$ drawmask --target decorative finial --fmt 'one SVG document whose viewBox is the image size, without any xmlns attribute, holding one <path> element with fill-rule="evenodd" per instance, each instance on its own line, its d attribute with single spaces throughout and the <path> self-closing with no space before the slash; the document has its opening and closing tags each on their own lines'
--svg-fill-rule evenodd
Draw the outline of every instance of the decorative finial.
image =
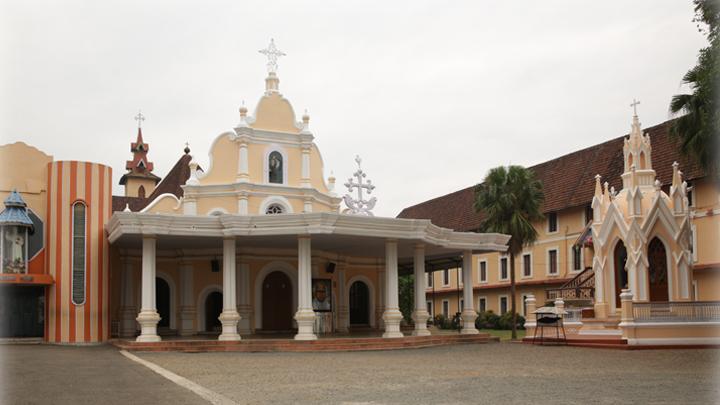
<svg viewBox="0 0 720 405">
<path fill-rule="evenodd" d="M 185 154 L 189 154 L 191 150 L 190 150 L 189 146 L 189 142 L 186 142 L 185 145 L 184 152 Z"/>
<path fill-rule="evenodd" d="M 283 52 L 279 51 L 276 47 L 274 43 L 274 39 L 271 38 L 270 43 L 266 49 L 259 50 L 259 52 L 265 55 L 268 59 L 267 65 L 268 73 L 276 73 L 277 69 L 277 61 L 278 57 L 287 55 Z"/>
<path fill-rule="evenodd" d="M 146 120 L 145 119 L 145 116 L 142 114 L 140 110 L 139 110 L 138 114 L 133 118 L 137 121 L 138 121 L 138 128 L 140 129 L 142 125 L 142 121 Z"/>
<path fill-rule="evenodd" d="M 129 207 L 129 203 L 126 203 L 126 205 L 123 211 L 124 212 L 131 212 L 131 209 Z"/>
<path fill-rule="evenodd" d="M 633 102 L 629 105 L 632 107 L 633 107 L 634 112 L 634 116 L 637 116 L 637 105 L 640 104 L 640 101 L 633 99 Z"/>
<path fill-rule="evenodd" d="M 355 199 L 349 194 L 343 195 L 343 200 L 348 208 L 345 212 L 356 215 L 374 216 L 375 215 L 371 212 L 377 201 L 376 197 L 373 197 L 368 200 L 363 200 L 363 190 L 366 190 L 368 194 L 372 193 L 375 187 L 372 183 L 371 180 L 363 181 L 366 177 L 360 166 L 361 162 L 359 155 L 356 155 L 355 160 L 358 165 L 358 169 L 352 176 L 358 180 L 356 182 L 352 177 L 344 184 L 348 189 L 348 191 L 352 193 L 354 189 L 357 189 L 357 199 Z"/>
</svg>

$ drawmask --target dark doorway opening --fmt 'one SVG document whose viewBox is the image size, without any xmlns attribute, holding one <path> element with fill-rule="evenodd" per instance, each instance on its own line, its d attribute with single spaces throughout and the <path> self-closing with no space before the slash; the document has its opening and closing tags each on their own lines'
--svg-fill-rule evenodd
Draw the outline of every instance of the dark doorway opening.
<svg viewBox="0 0 720 405">
<path fill-rule="evenodd" d="M 222 324 L 219 318 L 223 307 L 223 298 L 222 293 L 218 291 L 214 291 L 207 296 L 205 304 L 205 330 L 209 332 L 220 332 L 222 328 Z"/>
<path fill-rule="evenodd" d="M 288 331 L 292 330 L 292 288 L 291 283 L 288 277 L 284 272 L 276 271 L 267 275 L 263 282 L 262 295 L 262 331 Z"/>
<path fill-rule="evenodd" d="M 668 277 L 667 256 L 665 246 L 658 237 L 653 238 L 648 246 L 649 272 L 649 300 L 652 302 L 665 302 L 669 301 L 668 282 Z"/>
<path fill-rule="evenodd" d="M 356 281 L 351 285 L 349 293 L 349 301 L 350 325 L 369 325 L 369 310 L 370 312 L 369 303 L 370 305 L 369 288 L 365 283 L 361 281 Z"/>
<path fill-rule="evenodd" d="M 615 246 L 613 258 L 615 277 L 615 292 L 616 296 L 615 300 L 617 309 L 621 307 L 621 302 L 620 295 L 623 289 L 628 289 L 628 276 L 626 267 L 627 257 L 627 253 L 626 248 L 623 242 L 619 241 Z"/>
<path fill-rule="evenodd" d="M 156 277 L 156 305 L 158 313 L 161 318 L 158 324 L 158 328 L 169 328 L 170 326 L 171 309 L 170 294 L 170 288 L 168 283 L 163 279 L 159 277 Z"/>
<path fill-rule="evenodd" d="M 45 304 L 44 287 L 16 286 L 0 286 L 0 337 L 26 338 L 29 337 L 43 337 L 45 317 L 44 308 Z"/>
</svg>

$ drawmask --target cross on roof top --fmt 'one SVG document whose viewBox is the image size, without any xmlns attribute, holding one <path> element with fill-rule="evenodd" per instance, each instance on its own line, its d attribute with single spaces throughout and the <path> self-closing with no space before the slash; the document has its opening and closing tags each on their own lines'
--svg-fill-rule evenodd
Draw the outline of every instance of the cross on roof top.
<svg viewBox="0 0 720 405">
<path fill-rule="evenodd" d="M 630 105 L 634 110 L 634 115 L 637 116 L 637 108 L 636 108 L 639 103 L 640 105 L 640 101 L 633 99 L 633 101 Z"/>
<path fill-rule="evenodd" d="M 142 123 L 145 119 L 144 115 L 139 110 L 138 116 L 137 114 L 134 118 L 137 122 L 138 120 L 138 128 L 141 128 Z"/>
<path fill-rule="evenodd" d="M 259 53 L 266 55 L 268 59 L 267 68 L 269 73 L 275 73 L 277 70 L 277 61 L 278 57 L 287 55 L 283 52 L 278 50 L 274 43 L 274 39 L 271 39 L 270 43 L 267 48 L 259 50 Z"/>
</svg>

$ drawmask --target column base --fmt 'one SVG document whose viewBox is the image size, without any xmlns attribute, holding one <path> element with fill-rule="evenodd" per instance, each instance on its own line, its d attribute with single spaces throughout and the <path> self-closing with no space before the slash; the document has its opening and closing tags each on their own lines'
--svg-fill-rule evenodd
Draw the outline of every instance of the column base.
<svg viewBox="0 0 720 405">
<path fill-rule="evenodd" d="M 460 334 L 466 334 L 470 335 L 479 333 L 475 326 L 475 321 L 477 317 L 476 311 L 468 310 L 467 311 L 463 311 L 462 315 L 463 323 L 463 327 Z"/>
<path fill-rule="evenodd" d="M 240 319 L 240 315 L 234 310 L 230 310 L 228 311 L 224 311 L 220 314 L 219 319 L 222 324 L 222 332 L 218 339 L 218 340 L 223 341 L 236 341 L 241 340 L 241 336 L 237 332 L 237 326 Z"/>
<path fill-rule="evenodd" d="M 380 329 L 384 329 L 385 326 L 383 318 L 384 311 L 384 307 L 379 307 L 376 311 L 375 315 L 377 328 Z"/>
<path fill-rule="evenodd" d="M 136 332 L 137 328 L 136 315 L 137 317 L 137 311 L 135 307 L 122 307 L 120 310 L 120 324 L 119 337 L 126 338 L 135 337 Z"/>
<path fill-rule="evenodd" d="M 427 327 L 427 321 L 429 317 L 429 313 L 423 309 L 421 310 L 417 310 L 413 312 L 412 317 L 415 323 L 415 328 L 411 335 L 415 336 L 428 336 L 431 334 Z"/>
<path fill-rule="evenodd" d="M 190 336 L 196 333 L 193 323 L 196 317 L 196 312 L 194 307 L 181 307 L 180 317 L 180 321 L 179 336 Z"/>
<path fill-rule="evenodd" d="M 157 325 L 161 318 L 157 312 L 153 310 L 143 310 L 137 315 L 136 321 L 141 325 L 141 333 L 136 340 L 138 342 L 158 342 L 162 340 L 157 333 Z"/>
<path fill-rule="evenodd" d="M 385 333 L 381 336 L 384 338 L 399 338 L 404 337 L 403 333 L 400 330 L 400 325 L 402 318 L 402 313 L 397 309 L 389 309 L 384 312 L 382 317 L 385 327 Z"/>
<path fill-rule="evenodd" d="M 297 323 L 298 327 L 298 332 L 293 339 L 297 340 L 317 340 L 317 337 L 314 332 L 315 316 L 315 312 L 311 309 L 298 309 L 294 317 Z"/>
</svg>

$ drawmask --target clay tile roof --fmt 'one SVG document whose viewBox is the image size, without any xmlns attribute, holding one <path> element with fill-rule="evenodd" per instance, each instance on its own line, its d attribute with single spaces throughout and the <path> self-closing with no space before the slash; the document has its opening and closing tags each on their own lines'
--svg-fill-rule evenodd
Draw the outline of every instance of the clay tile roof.
<svg viewBox="0 0 720 405">
<path fill-rule="evenodd" d="M 603 177 L 602 182 L 607 181 L 619 191 L 622 187 L 621 175 L 624 167 L 623 160 L 623 140 L 629 135 L 625 135 L 597 145 L 571 153 L 531 167 L 538 179 L 542 182 L 545 195 L 542 211 L 546 213 L 573 207 L 589 205 L 594 194 L 595 175 L 599 174 Z M 403 209 L 397 218 L 430 219 L 433 224 L 459 231 L 477 231 L 482 223 L 482 213 L 476 213 L 473 207 L 475 185 L 467 188 Z M 675 142 L 668 136 L 672 121 L 668 121 L 643 130 L 649 134 L 652 142 L 652 165 L 660 181 L 666 186 L 672 182 L 672 163 L 677 160 L 686 180 L 702 178 L 706 175 L 698 165 L 680 156 L 679 149 Z"/>
<path fill-rule="evenodd" d="M 169 193 L 174 195 L 180 199 L 183 195 L 183 191 L 182 187 L 190 177 L 190 170 L 189 166 L 192 156 L 188 154 L 184 154 L 178 161 L 147 198 L 130 197 L 120 196 L 113 196 L 112 202 L 113 206 L 113 211 L 123 211 L 127 203 L 130 208 L 133 212 L 141 210 L 160 195 Z"/>
</svg>

